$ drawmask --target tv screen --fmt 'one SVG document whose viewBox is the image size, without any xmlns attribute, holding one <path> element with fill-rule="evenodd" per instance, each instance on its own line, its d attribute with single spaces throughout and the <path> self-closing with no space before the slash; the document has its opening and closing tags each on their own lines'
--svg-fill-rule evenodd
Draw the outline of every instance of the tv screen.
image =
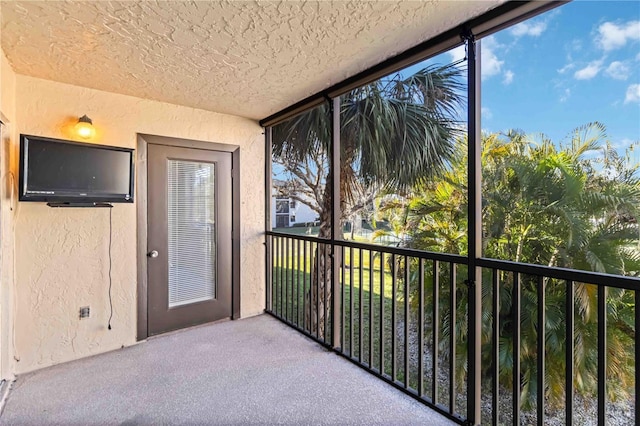
<svg viewBox="0 0 640 426">
<path fill-rule="evenodd" d="M 21 135 L 20 151 L 20 201 L 75 202 L 83 203 L 94 202 L 133 202 L 133 177 L 134 161 L 132 149 L 68 141 L 25 135 Z"/>
</svg>

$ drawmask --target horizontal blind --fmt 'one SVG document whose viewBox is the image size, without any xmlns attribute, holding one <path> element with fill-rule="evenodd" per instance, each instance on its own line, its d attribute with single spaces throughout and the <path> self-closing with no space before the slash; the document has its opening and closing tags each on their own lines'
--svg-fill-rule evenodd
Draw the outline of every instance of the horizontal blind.
<svg viewBox="0 0 640 426">
<path fill-rule="evenodd" d="M 169 308 L 215 299 L 216 295 L 216 267 L 215 180 L 215 164 L 178 160 L 168 160 L 168 293 Z"/>
</svg>

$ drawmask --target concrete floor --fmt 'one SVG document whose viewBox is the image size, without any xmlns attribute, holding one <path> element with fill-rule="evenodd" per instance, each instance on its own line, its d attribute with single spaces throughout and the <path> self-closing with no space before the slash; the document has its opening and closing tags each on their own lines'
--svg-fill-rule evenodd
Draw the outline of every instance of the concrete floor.
<svg viewBox="0 0 640 426">
<path fill-rule="evenodd" d="M 255 424 L 332 424 L 395 425 L 410 424 L 433 425 L 453 425 L 450 421 L 271 317 L 264 315 L 252 318 L 198 327 L 165 335 L 125 349 L 48 368 L 18 377 L 8 397 L 0 423 L 8 425 L 112 424 L 116 425 L 167 424 L 219 424 L 232 425 Z"/>
</svg>

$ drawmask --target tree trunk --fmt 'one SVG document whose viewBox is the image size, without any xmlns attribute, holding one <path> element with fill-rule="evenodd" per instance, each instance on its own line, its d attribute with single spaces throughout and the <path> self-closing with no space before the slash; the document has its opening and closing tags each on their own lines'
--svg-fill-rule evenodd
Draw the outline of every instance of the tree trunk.
<svg viewBox="0 0 640 426">
<path fill-rule="evenodd" d="M 327 244 L 318 244 L 315 251 L 314 256 L 310 289 L 305 296 L 305 300 L 310 309 L 305 309 L 305 330 L 328 343 L 329 337 L 325 328 L 325 320 L 328 316 L 327 325 L 331 328 L 332 320 L 331 303 L 333 291 L 331 282 L 332 270 L 331 245 Z M 355 174 L 353 168 L 356 151 L 353 147 L 353 143 L 347 143 L 348 139 L 344 139 L 343 150 L 341 154 L 341 163 L 338 168 L 340 175 L 340 197 L 341 211 L 345 211 L 345 203 L 353 183 Z M 323 198 L 320 208 L 320 227 L 318 237 L 330 241 L 332 226 L 336 227 L 336 234 L 342 233 L 342 220 L 336 224 L 332 224 L 331 220 L 332 204 L 330 179 L 327 179 L 327 184 L 325 185 Z M 337 287 L 341 284 L 336 282 Z"/>
<path fill-rule="evenodd" d="M 331 308 L 330 303 L 332 295 L 331 280 L 331 248 L 330 244 L 317 244 L 313 259 L 311 273 L 311 285 L 305 296 L 306 306 L 311 307 L 305 310 L 305 329 L 311 334 L 323 340 L 328 341 L 327 331 L 325 328 L 325 319 L 331 315 Z M 331 205 L 330 188 L 328 184 L 326 187 L 320 214 L 320 227 L 318 237 L 324 239 L 331 239 Z"/>
</svg>

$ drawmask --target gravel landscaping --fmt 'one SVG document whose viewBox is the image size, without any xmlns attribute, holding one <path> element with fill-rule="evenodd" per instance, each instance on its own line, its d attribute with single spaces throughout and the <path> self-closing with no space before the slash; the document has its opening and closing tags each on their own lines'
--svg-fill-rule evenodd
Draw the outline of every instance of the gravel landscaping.
<svg viewBox="0 0 640 426">
<path fill-rule="evenodd" d="M 635 406 L 633 398 L 626 400 L 621 400 L 609 403 L 607 407 L 607 426 L 622 426 L 633 425 L 635 420 Z M 577 394 L 574 398 L 574 425 L 597 426 L 597 402 L 595 398 L 586 399 Z M 500 396 L 499 400 L 500 424 L 505 425 L 512 425 L 512 406 L 511 389 L 501 388 L 499 392 Z M 441 358 L 438 382 L 441 395 L 441 402 L 448 406 L 448 392 L 450 387 L 449 378 L 449 360 Z M 410 325 L 409 343 L 410 351 L 409 358 L 413 369 L 418 363 L 418 351 L 417 330 L 413 320 Z M 545 425 L 552 426 L 565 426 L 565 418 L 564 407 L 557 410 L 548 410 L 545 414 Z M 482 394 L 482 424 L 490 424 L 492 411 L 492 397 L 490 389 L 486 394 Z M 430 345 L 425 344 L 423 359 L 425 367 L 425 381 L 430 384 L 425 388 L 430 389 L 431 383 L 431 372 L 428 366 L 432 365 L 432 351 Z M 523 410 L 521 414 L 522 425 L 537 424 L 537 414 L 535 410 L 527 411 Z M 458 412 L 464 412 L 466 405 L 466 392 L 456 394 L 456 408 Z M 404 322 L 399 318 L 396 330 L 398 341 L 402 341 L 404 337 Z M 404 349 L 401 345 L 398 349 L 398 359 L 404 359 Z M 466 387 L 463 382 L 462 389 Z"/>
</svg>

